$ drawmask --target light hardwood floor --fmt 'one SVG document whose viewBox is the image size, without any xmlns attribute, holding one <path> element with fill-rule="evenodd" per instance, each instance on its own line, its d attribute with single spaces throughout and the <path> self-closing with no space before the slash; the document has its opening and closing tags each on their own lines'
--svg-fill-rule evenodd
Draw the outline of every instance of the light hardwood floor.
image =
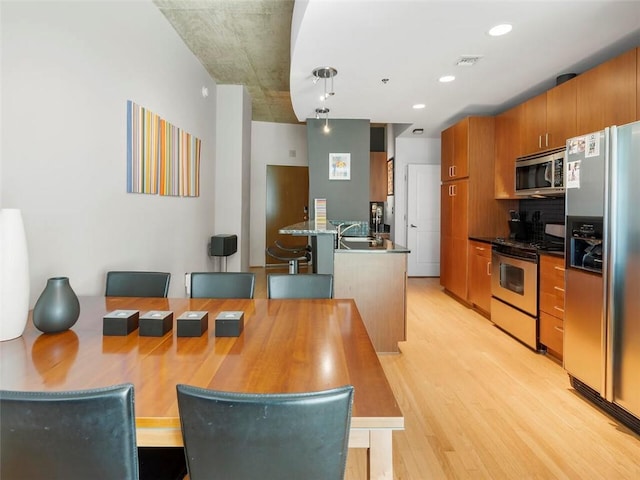
<svg viewBox="0 0 640 480">
<path fill-rule="evenodd" d="M 452 299 L 441 291 L 438 278 L 409 278 L 408 283 L 408 313 L 407 341 L 400 344 L 401 354 L 382 355 L 380 359 L 405 417 L 405 430 L 393 434 L 395 479 L 640 479 L 640 437 L 586 401 L 570 387 L 567 375 L 558 363 L 543 355 L 533 352 L 492 325 L 490 321 Z M 365 451 L 350 449 L 346 479 L 353 480 L 365 478 Z M 266 296 L 264 269 L 253 269 L 258 273 L 256 297 Z"/>
</svg>

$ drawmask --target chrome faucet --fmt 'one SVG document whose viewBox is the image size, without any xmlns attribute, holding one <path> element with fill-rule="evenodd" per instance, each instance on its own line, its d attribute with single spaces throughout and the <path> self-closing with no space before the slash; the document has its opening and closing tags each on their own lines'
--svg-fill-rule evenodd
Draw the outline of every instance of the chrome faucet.
<svg viewBox="0 0 640 480">
<path fill-rule="evenodd" d="M 337 248 L 339 248 L 343 237 L 345 233 L 346 232 L 355 227 L 360 227 L 360 223 L 354 223 L 347 225 L 344 229 L 343 226 L 347 223 L 345 222 L 341 223 L 337 226 Z"/>
</svg>

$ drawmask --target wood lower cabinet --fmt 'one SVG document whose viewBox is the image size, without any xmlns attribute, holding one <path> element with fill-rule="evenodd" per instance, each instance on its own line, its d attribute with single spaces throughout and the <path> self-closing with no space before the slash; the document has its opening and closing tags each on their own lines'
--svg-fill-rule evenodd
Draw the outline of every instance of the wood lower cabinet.
<svg viewBox="0 0 640 480">
<path fill-rule="evenodd" d="M 540 343 L 546 346 L 548 353 L 559 359 L 563 358 L 563 332 L 565 285 L 565 275 L 564 258 L 551 255 L 540 255 L 540 284 L 539 292 L 540 298 L 539 302 L 540 310 Z"/>
<path fill-rule="evenodd" d="M 488 315 L 490 314 L 491 294 L 491 245 L 487 243 L 470 240 L 468 259 L 469 263 L 468 280 L 468 301 L 473 305 Z"/>
<path fill-rule="evenodd" d="M 584 134 L 600 130 L 611 125 L 622 125 L 634 121 L 637 117 L 636 113 L 638 88 L 637 82 L 638 70 L 637 49 L 633 49 L 590 70 L 583 73 L 574 79 L 577 83 L 577 126 L 578 134 Z"/>
</svg>

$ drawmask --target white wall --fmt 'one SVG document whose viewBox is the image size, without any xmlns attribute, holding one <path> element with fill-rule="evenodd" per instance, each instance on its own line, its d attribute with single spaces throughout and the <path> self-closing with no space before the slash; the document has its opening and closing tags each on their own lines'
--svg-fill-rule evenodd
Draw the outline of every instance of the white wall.
<svg viewBox="0 0 640 480">
<path fill-rule="evenodd" d="M 426 138 L 397 137 L 395 140 L 395 182 L 394 186 L 395 200 L 394 233 L 394 238 L 395 242 L 401 245 L 406 245 L 406 223 L 407 199 L 407 189 L 406 176 L 408 164 L 441 164 L 441 144 L 440 139 Z"/>
<path fill-rule="evenodd" d="M 251 266 L 265 266 L 266 211 L 266 165 L 304 166 L 308 166 L 307 148 L 306 125 L 282 124 L 253 121 L 252 125 L 251 148 L 251 221 L 250 262 Z"/>
<path fill-rule="evenodd" d="M 50 276 L 68 276 L 77 294 L 104 294 L 105 271 L 113 269 L 140 269 L 172 272 L 170 296 L 184 296 L 183 276 L 186 271 L 211 269 L 211 262 L 206 252 L 207 242 L 214 229 L 214 186 L 216 85 L 156 7 L 148 0 L 129 2 L 98 1 L 86 2 L 1 2 L 2 78 L 2 141 L 0 206 L 22 209 L 29 249 L 32 305 Z M 126 100 L 130 99 L 202 140 L 200 198 L 187 198 L 126 194 Z M 203 85 L 210 89 L 207 99 L 200 94 Z"/>
<path fill-rule="evenodd" d="M 216 156 L 219 160 L 216 164 L 215 234 L 235 234 L 238 238 L 238 251 L 226 259 L 228 271 L 247 271 L 249 267 L 250 207 L 251 113 L 251 100 L 245 87 L 238 85 L 218 85 L 217 120 L 217 135 Z"/>
</svg>

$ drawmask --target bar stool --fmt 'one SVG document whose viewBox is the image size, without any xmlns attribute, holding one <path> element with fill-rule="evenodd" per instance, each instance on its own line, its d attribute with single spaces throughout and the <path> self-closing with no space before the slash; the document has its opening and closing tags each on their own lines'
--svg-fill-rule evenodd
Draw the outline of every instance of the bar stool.
<svg viewBox="0 0 640 480">
<path fill-rule="evenodd" d="M 281 261 L 288 262 L 289 266 L 288 274 L 299 274 L 299 262 L 309 262 L 311 259 L 311 246 L 291 247 L 285 247 L 276 240 L 274 246 L 266 247 L 266 253 L 273 258 Z"/>
</svg>

